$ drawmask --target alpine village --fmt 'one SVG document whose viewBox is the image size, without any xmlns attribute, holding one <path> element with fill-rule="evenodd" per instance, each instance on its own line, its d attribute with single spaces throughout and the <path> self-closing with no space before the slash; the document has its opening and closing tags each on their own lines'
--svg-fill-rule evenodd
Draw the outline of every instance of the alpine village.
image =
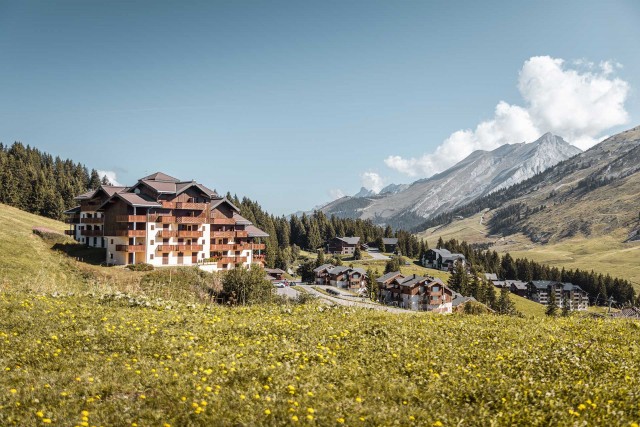
<svg viewBox="0 0 640 427">
<path fill-rule="evenodd" d="M 1 2 L 0 205 L 0 426 L 151 427 L 356 426 L 493 427 L 640 427 L 640 55 L 640 3 L 632 1 L 494 2 L 328 2 L 115 2 Z"/>
</svg>

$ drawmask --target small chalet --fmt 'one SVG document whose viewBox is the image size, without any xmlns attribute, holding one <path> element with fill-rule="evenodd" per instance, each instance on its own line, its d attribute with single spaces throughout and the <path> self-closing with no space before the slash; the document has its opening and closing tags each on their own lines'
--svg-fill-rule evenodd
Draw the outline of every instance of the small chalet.
<svg viewBox="0 0 640 427">
<path fill-rule="evenodd" d="M 332 254 L 351 255 L 355 252 L 355 248 L 359 246 L 360 237 L 335 237 L 331 239 L 327 246 L 327 253 Z"/>
<path fill-rule="evenodd" d="M 381 293 L 383 302 L 387 304 L 394 305 L 412 310 L 432 311 L 440 313 L 452 313 L 452 307 L 453 291 L 446 286 L 441 280 L 430 277 L 419 276 L 415 274 L 407 277 L 400 275 L 396 276 Z"/>
<path fill-rule="evenodd" d="M 571 310 L 586 310 L 589 304 L 589 300 L 587 292 L 583 290 L 578 286 L 571 283 L 567 283 L 552 281 L 541 280 L 539 281 L 532 281 L 528 283 L 528 298 L 545 305 L 549 304 L 551 292 L 555 293 L 555 299 L 558 307 L 562 307 L 565 300 L 567 301 Z"/>
<path fill-rule="evenodd" d="M 492 282 L 495 287 L 500 288 L 507 288 L 510 292 L 523 297 L 528 298 L 528 283 L 526 282 L 515 280 L 493 280 Z"/>
<path fill-rule="evenodd" d="M 354 268 L 342 266 L 338 266 L 328 270 L 328 283 L 324 283 L 340 288 L 357 289 L 365 287 L 367 278 L 366 273 L 362 268 Z"/>
<path fill-rule="evenodd" d="M 396 272 L 391 272 L 387 273 L 382 276 L 378 277 L 376 280 L 378 286 L 381 291 L 387 288 L 394 280 L 398 278 L 403 279 L 406 277 L 399 272 L 400 271 L 394 271 Z"/>
<path fill-rule="evenodd" d="M 398 238 L 384 238 L 382 239 L 384 247 L 385 248 L 380 248 L 380 251 L 382 251 L 386 253 L 394 253 L 396 250 L 398 242 Z"/>
<path fill-rule="evenodd" d="M 331 264 L 323 264 L 313 270 L 315 277 L 314 283 L 317 285 L 324 285 L 329 284 L 329 271 L 336 267 Z"/>
<path fill-rule="evenodd" d="M 446 271 L 452 271 L 456 261 L 462 262 L 466 266 L 466 259 L 464 255 L 459 253 L 452 253 L 446 249 L 429 249 L 422 260 L 422 265 L 426 267 Z"/>
</svg>

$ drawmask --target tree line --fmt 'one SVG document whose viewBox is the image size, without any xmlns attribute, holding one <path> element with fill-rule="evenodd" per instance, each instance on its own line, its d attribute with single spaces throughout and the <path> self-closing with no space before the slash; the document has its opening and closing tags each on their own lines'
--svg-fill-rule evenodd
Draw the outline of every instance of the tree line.
<svg viewBox="0 0 640 427">
<path fill-rule="evenodd" d="M 609 274 L 604 275 L 600 273 L 578 269 L 569 269 L 553 267 L 523 258 L 513 258 L 508 252 L 501 256 L 495 251 L 478 249 L 464 241 L 453 239 L 445 242 L 440 239 L 438 243 L 438 248 L 444 248 L 457 253 L 462 253 L 475 269 L 489 273 L 494 273 L 499 277 L 508 280 L 518 280 L 528 282 L 534 280 L 550 280 L 564 282 L 569 282 L 580 287 L 589 294 L 591 301 L 603 305 L 611 296 L 619 304 L 633 303 L 636 298 L 634 288 L 628 280 L 613 277 Z"/>
<path fill-rule="evenodd" d="M 16 141 L 10 146 L 0 143 L 0 202 L 28 212 L 55 219 L 62 219 L 64 211 L 76 205 L 74 198 L 79 194 L 98 187 L 102 183 L 108 184 L 107 180 L 102 181 L 95 169 L 90 171 L 83 165 L 68 159 L 62 159 Z"/>
</svg>

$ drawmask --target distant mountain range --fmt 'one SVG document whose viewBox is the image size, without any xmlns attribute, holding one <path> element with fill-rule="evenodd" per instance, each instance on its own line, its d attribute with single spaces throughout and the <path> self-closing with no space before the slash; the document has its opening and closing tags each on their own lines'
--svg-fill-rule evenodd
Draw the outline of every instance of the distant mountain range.
<svg viewBox="0 0 640 427">
<path fill-rule="evenodd" d="M 397 228 L 411 229 L 420 224 L 429 218 L 463 205 L 473 200 L 527 179 L 562 161 L 581 153 L 581 150 L 571 145 L 558 136 L 547 133 L 532 143 L 506 144 L 492 151 L 477 150 L 446 171 L 410 184 L 391 184 L 377 193 L 363 188 L 353 197 L 347 196 L 328 203 L 320 208 L 325 214 L 348 218 L 370 219 L 377 224 L 387 224 Z"/>
</svg>

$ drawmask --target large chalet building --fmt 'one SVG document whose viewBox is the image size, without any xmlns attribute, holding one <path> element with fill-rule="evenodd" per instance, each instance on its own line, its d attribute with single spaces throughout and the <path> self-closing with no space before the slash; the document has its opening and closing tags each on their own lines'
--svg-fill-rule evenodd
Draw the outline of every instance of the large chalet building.
<svg viewBox="0 0 640 427">
<path fill-rule="evenodd" d="M 406 277 L 399 272 L 390 272 L 376 279 L 380 290 L 380 302 L 390 305 L 395 305 L 406 309 L 428 311 L 440 313 L 451 313 L 453 308 L 452 301 L 454 297 L 454 292 L 439 279 L 427 276 L 419 276 L 415 274 Z"/>
<path fill-rule="evenodd" d="M 80 242 L 93 247 L 106 248 L 106 263 L 120 265 L 147 263 L 155 266 L 190 265 L 199 265 L 206 270 L 222 270 L 263 262 L 265 245 L 260 242 L 260 238 L 269 236 L 239 214 L 239 209 L 224 197 L 218 196 L 216 192 L 194 181 L 181 181 L 163 173 L 158 172 L 140 179 L 133 187 L 101 186 L 97 189 L 77 196 L 78 206 L 65 212 L 70 229 L 65 232 Z"/>
</svg>

